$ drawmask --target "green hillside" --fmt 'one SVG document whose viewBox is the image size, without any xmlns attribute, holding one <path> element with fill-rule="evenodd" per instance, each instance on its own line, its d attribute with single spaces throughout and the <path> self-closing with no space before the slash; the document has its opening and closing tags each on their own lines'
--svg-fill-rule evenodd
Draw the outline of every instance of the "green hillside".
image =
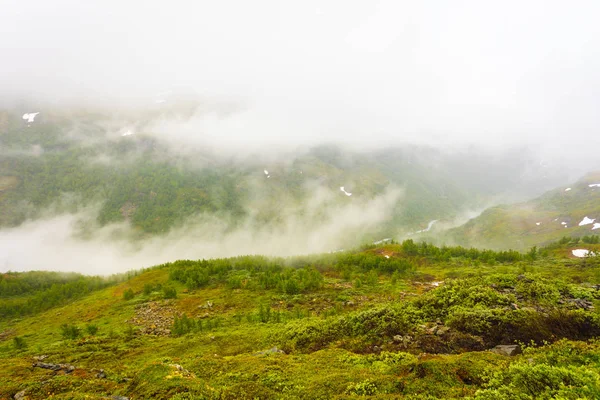
<svg viewBox="0 0 600 400">
<path fill-rule="evenodd" d="M 358 152 L 334 146 L 322 146 L 304 150 L 284 160 L 270 161 L 258 156 L 242 161 L 229 157 L 217 157 L 209 150 L 177 151 L 151 130 L 151 121 L 164 116 L 147 113 L 113 115 L 107 112 L 75 111 L 68 114 L 50 110 L 40 114 L 34 123 L 26 124 L 18 113 L 0 110 L 0 227 L 16 226 L 28 219 L 36 219 L 49 214 L 77 212 L 90 205 L 97 207 L 90 222 L 101 225 L 127 220 L 136 231 L 138 237 L 161 234 L 184 224 L 199 214 L 217 216 L 233 229 L 238 224 L 253 224 L 257 226 L 282 225 L 290 218 L 313 218 L 317 221 L 346 205 L 375 198 L 394 188 L 401 188 L 402 194 L 390 208 L 385 220 L 374 232 L 363 232 L 365 240 L 391 236 L 421 229 L 434 219 L 451 219 L 468 209 L 477 208 L 520 183 L 519 177 L 527 162 L 524 157 L 514 160 L 507 156 L 489 160 L 475 152 L 447 153 L 427 147 L 409 146 Z M 322 198 L 322 190 L 331 196 L 318 214 L 310 209 L 313 197 Z M 123 126 L 136 126 L 136 134 L 123 136 Z M 340 190 L 341 185 L 354 194 L 346 197 Z M 495 176 L 494 185 L 482 176 Z M 501 177 L 494 172 L 503 170 Z"/>
<path fill-rule="evenodd" d="M 41 399 L 231 399 L 404 398 L 408 399 L 457 398 L 490 399 L 594 399 L 600 396 L 600 348 L 596 338 L 600 333 L 599 299 L 600 257 L 576 259 L 569 256 L 574 244 L 565 243 L 525 254 L 515 252 L 439 247 L 407 241 L 341 253 L 281 259 L 256 256 L 209 260 L 183 260 L 109 279 L 35 272 L 3 274 L 0 279 L 0 398 Z M 498 348 L 494 346 L 520 344 L 518 348 Z M 13 304 L 29 305 L 14 312 Z M 34 300 L 42 297 L 55 300 L 45 303 Z M 600 250 L 600 245 L 587 245 L 588 250 Z"/>
<path fill-rule="evenodd" d="M 583 237 L 597 233 L 599 228 L 594 223 L 600 222 L 600 187 L 594 185 L 600 183 L 600 173 L 592 173 L 572 185 L 563 187 L 550 191 L 535 199 L 523 203 L 497 206 L 487 209 L 479 216 L 469 221 L 460 227 L 450 230 L 443 235 L 445 241 L 459 243 L 463 245 L 493 248 L 511 248 L 524 249 L 536 245 L 544 245 L 557 240 L 564 236 Z"/>
</svg>

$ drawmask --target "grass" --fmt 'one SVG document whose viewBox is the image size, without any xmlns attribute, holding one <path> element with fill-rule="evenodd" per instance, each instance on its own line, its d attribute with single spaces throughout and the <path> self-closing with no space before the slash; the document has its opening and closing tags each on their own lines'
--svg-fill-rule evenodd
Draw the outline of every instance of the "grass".
<svg viewBox="0 0 600 400">
<path fill-rule="evenodd" d="M 229 289 L 226 284 L 214 282 L 203 288 L 190 290 L 185 285 L 169 279 L 170 266 L 159 266 L 59 307 L 11 320 L 0 320 L 0 359 L 3 365 L 0 375 L 0 398 L 9 399 L 23 389 L 31 399 L 100 399 L 119 394 L 134 399 L 314 399 L 370 397 L 383 399 L 480 398 L 516 398 L 515 386 L 524 398 L 550 398 L 567 390 L 583 398 L 595 398 L 600 370 L 600 345 L 594 338 L 578 341 L 559 337 L 531 346 L 523 342 L 524 354 L 511 358 L 486 351 L 452 350 L 447 354 L 429 351 L 425 341 L 455 341 L 471 333 L 464 331 L 443 339 L 423 331 L 436 324 L 434 315 L 458 315 L 461 306 L 488 300 L 462 298 L 462 292 L 452 290 L 453 280 L 466 287 L 465 293 L 491 293 L 500 297 L 501 289 L 489 283 L 499 278 L 516 280 L 518 276 L 537 277 L 530 283 L 517 283 L 517 294 L 523 284 L 530 291 L 539 287 L 555 290 L 565 299 L 564 288 L 576 291 L 579 297 L 594 293 L 588 284 L 598 282 L 600 264 L 567 258 L 569 247 L 563 246 L 536 260 L 494 265 L 462 258 L 434 261 L 426 257 L 410 258 L 416 266 L 412 273 L 393 280 L 390 274 L 378 274 L 376 282 L 355 286 L 356 279 L 365 277 L 356 269 L 348 280 L 333 265 L 330 257 L 318 267 L 324 277 L 323 287 L 306 293 L 288 295 L 276 289 Z M 131 323 L 141 308 L 150 304 L 173 308 L 176 312 L 203 322 L 203 329 L 179 336 L 143 334 L 138 326 Z M 394 341 L 391 334 L 372 334 L 395 322 L 412 304 L 422 304 L 416 310 L 419 320 L 404 334 L 413 336 L 413 345 L 404 347 Z M 346 327 L 329 333 L 329 339 L 316 349 L 295 347 L 289 340 L 289 332 L 302 332 L 336 326 Z M 557 300 L 531 297 L 515 299 L 522 308 L 542 313 L 568 308 Z M 70 374 L 31 367 L 34 356 L 47 355 L 44 362 L 70 364 L 78 368 Z M 360 252 L 406 258 L 401 245 L 388 244 L 377 248 L 370 247 Z M 170 285 L 177 290 L 177 299 L 165 300 L 159 290 L 144 295 L 144 285 Z M 259 323 L 257 317 L 261 306 L 281 314 L 280 322 Z M 61 328 L 65 323 L 81 327 L 82 336 L 75 339 L 63 338 Z M 510 316 L 512 312 L 488 302 L 487 309 Z M 578 313 L 594 320 L 598 317 L 596 309 Z M 505 374 L 510 369 L 521 381 L 511 384 L 512 375 Z M 124 300 L 123 293 L 131 288 L 133 299 Z M 539 389 L 536 378 L 551 383 Z M 285 349 L 286 353 L 265 351 L 274 347 Z M 101 368 L 106 372 L 106 379 L 95 376 Z M 90 324 L 98 328 L 92 335 L 86 328 Z M 431 285 L 431 281 L 447 281 L 439 287 Z M 15 346 L 15 336 L 24 342 L 24 346 Z M 443 324 L 451 323 L 451 318 L 442 316 Z M 460 303 L 452 306 L 452 298 L 460 298 Z M 438 310 L 434 304 L 449 304 Z M 582 379 L 571 382 L 573 375 Z"/>
</svg>

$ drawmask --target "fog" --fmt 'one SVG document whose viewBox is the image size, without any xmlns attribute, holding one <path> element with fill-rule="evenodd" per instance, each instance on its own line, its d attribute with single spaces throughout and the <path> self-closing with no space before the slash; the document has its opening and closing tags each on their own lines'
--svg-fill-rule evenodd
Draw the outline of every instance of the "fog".
<svg viewBox="0 0 600 400">
<path fill-rule="evenodd" d="M 598 145 L 600 66 L 600 27 L 597 23 L 600 4 L 592 0 L 567 5 L 561 1 L 507 1 L 495 3 L 476 1 L 319 1 L 283 2 L 272 0 L 244 1 L 121 1 L 83 2 L 72 0 L 3 0 L 0 16 L 1 80 L 3 99 L 73 104 L 153 104 L 163 93 L 182 88 L 201 97 L 243 104 L 244 111 L 217 134 L 249 142 L 282 143 L 322 140 L 381 144 L 396 140 L 417 140 L 494 145 L 521 143 L 536 145 L 586 142 L 586 149 Z"/>
<path fill-rule="evenodd" d="M 125 240 L 132 235 L 132 227 L 126 223 L 116 224 L 90 229 L 88 225 L 94 218 L 94 210 L 89 209 L 76 214 L 51 215 L 35 221 L 29 221 L 15 228 L 0 230 L 0 271 L 51 270 L 106 275 L 154 265 L 179 259 L 193 259 L 223 257 L 252 254 L 283 256 L 336 251 L 344 244 L 356 245 L 356 239 L 387 220 L 390 216 L 387 211 L 401 198 L 402 191 L 397 188 L 390 188 L 385 193 L 372 199 L 360 200 L 333 207 L 329 203 L 335 194 L 329 191 L 319 190 L 306 202 L 307 206 L 303 216 L 291 215 L 275 227 L 258 225 L 251 216 L 232 230 L 230 220 L 209 215 L 199 215 L 178 229 L 174 229 L 164 236 L 155 237 L 142 241 Z"/>
<path fill-rule="evenodd" d="M 600 169 L 600 2 L 588 0 L 571 3 L 547 0 L 488 2 L 476 1 L 345 1 L 337 0 L 286 2 L 273 0 L 241 1 L 152 1 L 0 0 L 0 108 L 16 113 L 39 112 L 36 125 L 64 118 L 71 120 L 102 114 L 102 128 L 117 141 L 125 132 L 150 136 L 170 145 L 173 154 L 209 154 L 266 164 L 292 161 L 312 146 L 334 144 L 351 151 L 372 151 L 410 144 L 431 146 L 453 154 L 481 154 L 482 158 L 528 155 L 532 161 L 522 170 L 524 185 L 559 174 L 573 180 L 587 172 Z M 127 236 L 134 229 L 125 224 L 100 228 L 84 241 L 77 229 L 77 220 L 93 220 L 93 210 L 80 214 L 49 213 L 47 218 L 0 231 L 0 268 L 77 270 L 92 273 L 110 273 L 180 258 L 219 257 L 250 253 L 284 255 L 333 250 L 347 243 L 351 230 L 367 231 L 385 221 L 400 192 L 395 187 L 377 198 L 357 200 L 342 208 L 330 208 L 321 222 L 290 216 L 275 230 L 258 226 L 251 216 L 232 232 L 228 221 L 202 215 L 166 235 L 133 246 L 130 241 L 115 241 L 115 231 Z M 0 149 L 0 155 L 38 156 L 46 150 L 36 145 L 25 149 Z M 98 144 L 75 125 L 67 135 L 88 147 Z M 105 164 L 124 163 L 101 153 L 89 162 Z M 197 166 L 209 161 L 196 156 Z M 513 196 L 531 192 L 521 188 Z"/>
</svg>

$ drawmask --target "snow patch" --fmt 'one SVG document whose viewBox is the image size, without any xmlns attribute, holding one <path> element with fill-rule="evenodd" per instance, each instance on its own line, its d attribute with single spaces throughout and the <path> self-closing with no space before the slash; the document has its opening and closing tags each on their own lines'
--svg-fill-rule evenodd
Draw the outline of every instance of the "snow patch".
<svg viewBox="0 0 600 400">
<path fill-rule="evenodd" d="M 570 191 L 573 189 L 571 188 L 567 188 L 566 187 L 565 192 Z"/>
<path fill-rule="evenodd" d="M 385 258 L 388 259 L 391 257 L 389 255 L 385 255 Z"/>
<path fill-rule="evenodd" d="M 131 130 L 129 129 L 127 130 L 123 133 L 120 135 L 124 137 L 127 136 L 134 135 L 135 133 Z"/>
<path fill-rule="evenodd" d="M 589 184 L 588 186 L 591 188 L 596 187 L 600 187 L 600 183 L 595 183 L 597 184 Z"/>
<path fill-rule="evenodd" d="M 346 191 L 344 186 L 343 186 L 339 188 L 341 189 L 340 190 L 345 194 L 347 195 L 345 196 L 352 196 L 352 193 L 350 193 Z"/>
<path fill-rule="evenodd" d="M 592 226 L 592 230 L 600 229 L 600 223 L 594 223 L 593 228 Z"/>
<path fill-rule="evenodd" d="M 264 172 L 264 174 L 268 176 L 269 174 L 269 173 L 266 169 L 262 171 Z"/>
<path fill-rule="evenodd" d="M 382 243 L 391 241 L 393 239 L 391 238 L 386 238 L 373 242 L 374 245 L 377 245 Z"/>
<path fill-rule="evenodd" d="M 594 223 L 595 219 L 591 219 L 586 216 L 585 216 L 583 220 L 579 223 L 579 226 L 582 226 Z"/>
<path fill-rule="evenodd" d="M 567 223 L 565 222 L 561 222 L 561 225 L 567 225 Z"/>
<path fill-rule="evenodd" d="M 536 225 L 539 226 L 541 225 L 541 222 L 536 222 Z"/>
<path fill-rule="evenodd" d="M 572 250 L 572 252 L 573 256 L 581 258 L 585 257 L 589 254 L 589 250 L 585 249 L 574 249 L 576 250 Z"/>
<path fill-rule="evenodd" d="M 40 112 L 36 112 L 34 113 L 27 113 L 23 114 L 22 119 L 27 120 L 28 123 L 30 123 L 34 122 L 35 118 L 39 113 Z"/>
</svg>

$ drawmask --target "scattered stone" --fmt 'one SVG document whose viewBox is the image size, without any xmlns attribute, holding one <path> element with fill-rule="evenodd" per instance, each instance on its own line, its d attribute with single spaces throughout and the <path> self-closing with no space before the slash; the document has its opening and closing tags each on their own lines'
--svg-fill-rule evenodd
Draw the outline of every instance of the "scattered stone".
<svg viewBox="0 0 600 400">
<path fill-rule="evenodd" d="M 567 301 L 572 304 L 579 309 L 590 310 L 594 309 L 593 303 L 590 301 L 585 299 L 581 299 L 577 298 L 578 299 L 568 299 Z"/>
<path fill-rule="evenodd" d="M 519 308 L 517 304 L 515 303 L 511 303 L 510 307 L 512 311 L 513 310 L 518 310 Z"/>
<path fill-rule="evenodd" d="M 110 398 L 113 400 L 129 400 L 129 398 L 124 396 L 116 395 L 115 395 Z"/>
<path fill-rule="evenodd" d="M 508 356 L 514 356 L 522 353 L 521 349 L 519 345 L 499 345 L 494 347 L 494 348 L 489 351 L 491 351 L 497 354 Z"/>
<path fill-rule="evenodd" d="M 285 354 L 285 352 L 275 346 L 275 347 L 272 348 L 267 350 L 256 352 L 258 353 L 254 353 L 255 356 L 263 355 L 276 354 L 278 353 Z"/>
<path fill-rule="evenodd" d="M 22 390 L 14 395 L 13 398 L 16 400 L 24 400 L 26 398 L 27 390 Z"/>
<path fill-rule="evenodd" d="M 67 364 L 55 364 L 40 362 L 37 362 L 33 363 L 32 367 L 36 367 L 40 368 L 47 369 L 54 371 L 60 371 L 62 370 L 66 372 L 64 373 L 69 373 L 73 372 L 76 368 L 75 366 Z"/>
<path fill-rule="evenodd" d="M 171 301 L 155 301 L 142 304 L 136 307 L 136 315 L 130 320 L 128 322 L 141 328 L 140 330 L 142 334 L 161 336 L 167 336 L 171 334 L 170 328 L 172 327 L 177 312 Z"/>
<path fill-rule="evenodd" d="M 38 356 L 34 356 L 33 359 L 36 361 L 42 361 L 48 358 L 50 356 L 46 355 L 42 355 Z"/>
<path fill-rule="evenodd" d="M 440 336 L 442 336 L 450 331 L 450 328 L 446 326 L 438 326 L 436 331 L 435 334 L 435 335 Z"/>
<path fill-rule="evenodd" d="M 104 370 L 102 369 L 101 368 L 97 374 L 96 373 L 96 378 L 101 379 L 106 379 L 107 377 L 107 376 Z"/>
</svg>

